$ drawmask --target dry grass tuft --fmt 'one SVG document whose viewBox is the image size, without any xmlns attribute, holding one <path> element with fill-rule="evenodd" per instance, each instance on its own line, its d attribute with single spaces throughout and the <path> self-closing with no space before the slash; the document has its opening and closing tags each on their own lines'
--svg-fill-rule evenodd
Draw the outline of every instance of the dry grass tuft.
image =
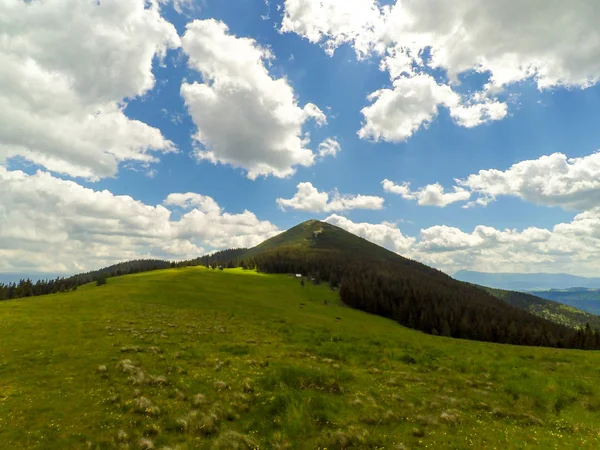
<svg viewBox="0 0 600 450">
<path fill-rule="evenodd" d="M 207 403 L 207 401 L 206 397 L 202 394 L 196 394 L 192 399 L 192 404 L 197 407 L 206 403 Z"/>
<path fill-rule="evenodd" d="M 422 438 L 425 436 L 425 432 L 423 429 L 419 428 L 414 428 L 412 432 L 413 437 Z"/>
<path fill-rule="evenodd" d="M 448 424 L 453 424 L 457 423 L 460 419 L 459 412 L 455 410 L 449 410 L 451 411 L 446 411 L 442 412 L 440 416 L 440 420 Z"/>
<path fill-rule="evenodd" d="M 139 413 L 143 414 L 147 414 L 151 416 L 158 416 L 160 413 L 160 408 L 154 404 L 151 400 L 145 397 L 138 397 L 134 402 L 134 410 Z"/>
<path fill-rule="evenodd" d="M 119 430 L 117 434 L 116 440 L 121 443 L 126 442 L 128 439 L 128 434 L 123 430 Z"/>
<path fill-rule="evenodd" d="M 149 379 L 149 383 L 153 385 L 161 386 L 165 386 L 169 384 L 169 383 L 168 379 L 164 376 L 156 376 L 158 377 L 151 376 Z"/>
<path fill-rule="evenodd" d="M 133 373 L 137 370 L 137 366 L 129 359 L 124 359 L 117 364 L 117 369 L 118 369 L 124 373 L 128 373 L 129 374 Z"/>
<path fill-rule="evenodd" d="M 136 368 L 135 372 L 129 377 L 129 381 L 134 385 L 142 385 L 148 383 L 149 381 L 146 377 L 144 372 L 140 368 Z"/>
<path fill-rule="evenodd" d="M 247 378 L 246 378 L 243 383 L 243 391 L 246 393 L 253 393 L 255 389 L 254 388 L 251 383 L 251 380 Z"/>
<path fill-rule="evenodd" d="M 186 393 L 178 389 L 176 389 L 175 392 L 175 397 L 180 401 L 185 401 L 187 400 L 187 396 Z"/>
<path fill-rule="evenodd" d="M 271 442 L 271 447 L 275 450 L 287 450 L 292 448 L 291 444 L 286 440 L 281 432 L 276 432 L 273 436 Z"/>
<path fill-rule="evenodd" d="M 218 417 L 214 414 L 209 414 L 201 417 L 197 424 L 197 431 L 205 436 L 214 435 L 218 433 Z"/>
<path fill-rule="evenodd" d="M 237 450 L 251 450 L 259 448 L 258 442 L 249 436 L 230 430 L 222 434 L 216 441 L 212 448 L 218 449 Z"/>
<path fill-rule="evenodd" d="M 138 447 L 142 450 L 152 450 L 155 448 L 154 443 L 153 441 L 147 438 L 141 438 L 138 442 Z"/>
<path fill-rule="evenodd" d="M 214 384 L 215 389 L 216 389 L 220 391 L 226 390 L 228 388 L 228 384 L 226 382 L 220 381 L 216 381 Z"/>
<path fill-rule="evenodd" d="M 121 348 L 121 352 L 124 353 L 138 353 L 142 351 L 142 349 L 138 346 L 125 346 Z"/>
</svg>

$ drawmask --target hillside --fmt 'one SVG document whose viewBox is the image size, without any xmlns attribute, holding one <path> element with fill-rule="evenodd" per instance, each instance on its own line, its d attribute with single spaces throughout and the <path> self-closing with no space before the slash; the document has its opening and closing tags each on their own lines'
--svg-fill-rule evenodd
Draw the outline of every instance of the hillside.
<svg viewBox="0 0 600 450">
<path fill-rule="evenodd" d="M 449 448 L 573 448 L 594 449 L 600 447 L 600 390 L 600 353 L 500 345 L 430 336 L 399 326 L 395 322 L 339 305 L 336 292 L 282 275 L 265 275 L 239 269 L 219 271 L 196 267 L 151 272 L 108 279 L 107 286 L 86 285 L 73 292 L 0 303 L 0 438 L 3 448 L 56 449 L 168 448 L 184 449 Z"/>
<path fill-rule="evenodd" d="M 24 279 L 19 284 L 0 285 L 0 300 L 48 294 L 73 290 L 85 283 L 95 280 L 102 283 L 108 277 L 166 268 L 204 265 L 222 269 L 238 267 L 254 269 L 267 273 L 283 273 L 302 274 L 316 283 L 326 281 L 333 288 L 339 288 L 339 295 L 344 304 L 360 310 L 396 320 L 400 324 L 431 334 L 459 338 L 522 345 L 532 345 L 565 348 L 600 349 L 600 334 L 580 326 L 584 316 L 571 314 L 569 321 L 555 310 L 540 315 L 541 309 L 534 304 L 523 308 L 523 298 L 517 294 L 510 294 L 517 299 L 516 306 L 506 299 L 468 283 L 458 281 L 435 269 L 405 258 L 335 226 L 314 220 L 310 220 L 276 236 L 251 249 L 235 249 L 225 250 L 189 261 L 175 263 L 153 260 L 130 261 L 99 270 L 66 278 L 34 283 Z"/>
<path fill-rule="evenodd" d="M 589 278 L 576 276 L 568 274 L 532 273 L 523 274 L 517 273 L 490 273 L 462 270 L 454 274 L 454 278 L 458 280 L 499 289 L 522 291 L 531 291 L 555 289 L 565 289 L 576 286 L 591 288 L 600 288 L 600 278 Z"/>
<path fill-rule="evenodd" d="M 553 322 L 576 328 L 584 327 L 588 324 L 597 329 L 600 329 L 600 316 L 585 311 L 559 302 L 550 300 L 531 294 L 513 291 L 509 291 L 481 286 L 478 286 L 483 290 L 501 299 L 511 305 L 525 310 Z"/>
<path fill-rule="evenodd" d="M 574 288 L 568 289 L 555 289 L 543 291 L 532 291 L 531 293 L 537 296 L 565 304 L 593 314 L 600 314 L 600 289 Z"/>
<path fill-rule="evenodd" d="M 272 238 L 245 252 L 242 257 L 252 257 L 272 250 L 293 249 L 321 251 L 332 251 L 354 258 L 382 260 L 398 260 L 398 255 L 386 249 L 328 223 L 315 220 L 308 220 Z"/>
<path fill-rule="evenodd" d="M 312 220 L 303 223 L 249 250 L 236 253 L 234 260 L 225 264 L 218 255 L 219 265 L 254 268 L 266 273 L 287 273 L 302 274 L 311 279 L 326 281 L 333 287 L 340 287 L 340 298 L 348 306 L 395 320 L 401 324 L 427 333 L 459 338 L 526 345 L 535 345 L 577 348 L 600 348 L 600 334 L 583 335 L 561 324 L 557 324 L 510 305 L 494 296 L 470 284 L 458 281 L 435 269 L 405 258 L 330 224 Z"/>
</svg>

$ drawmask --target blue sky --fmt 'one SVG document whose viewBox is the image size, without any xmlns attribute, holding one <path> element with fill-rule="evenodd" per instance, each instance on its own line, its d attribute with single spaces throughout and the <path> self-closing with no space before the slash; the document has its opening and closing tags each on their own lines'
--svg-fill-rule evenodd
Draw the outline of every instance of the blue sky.
<svg viewBox="0 0 600 450">
<path fill-rule="evenodd" d="M 73 9 L 71 0 L 0 5 L 11 26 L 0 32 L 8 43 L 0 51 L 21 79 L 0 73 L 0 103 L 13 112 L 0 130 L 0 274 L 72 273 L 135 257 L 180 259 L 231 246 L 251 246 L 308 218 L 326 220 L 398 252 L 451 273 L 460 269 L 508 272 L 565 272 L 596 276 L 600 267 L 593 256 L 600 247 L 600 137 L 597 130 L 599 104 L 600 46 L 596 49 L 592 0 L 575 7 L 549 5 L 540 10 L 509 0 L 500 12 L 482 0 L 467 15 L 458 4 L 451 12 L 441 0 L 435 13 L 408 1 L 330 0 L 155 2 L 109 0 Z M 319 144 L 330 138 L 340 144 L 336 155 L 319 156 Z M 51 38 L 25 32 L 42 20 Z M 437 25 L 436 13 L 444 17 L 464 34 Z M 99 24 L 107 30 L 105 35 L 76 35 Z M 581 32 L 542 26 L 558 19 Z M 218 101 L 210 107 L 200 93 L 209 91 Z M 266 104 L 281 106 L 281 113 L 271 114 Z M 198 158 L 198 151 L 210 152 L 213 161 Z M 248 109 L 232 107 L 248 100 Z M 289 149 L 288 164 L 279 162 Z M 305 104 L 316 105 L 309 115 Z M 258 164 L 264 172 L 252 175 Z M 191 87 L 187 97 L 181 84 Z"/>
</svg>

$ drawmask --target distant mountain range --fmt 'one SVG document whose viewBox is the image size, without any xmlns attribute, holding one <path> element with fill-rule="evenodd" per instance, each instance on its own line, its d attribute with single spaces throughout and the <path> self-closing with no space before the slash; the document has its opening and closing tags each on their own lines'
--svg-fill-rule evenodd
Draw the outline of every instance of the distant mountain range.
<svg viewBox="0 0 600 450">
<path fill-rule="evenodd" d="M 587 312 L 593 314 L 600 315 L 600 289 L 580 288 L 571 288 L 567 289 L 555 289 L 540 291 L 532 291 L 531 294 L 546 299 L 562 303 Z"/>
<path fill-rule="evenodd" d="M 600 289 L 600 278 L 590 278 L 582 277 L 561 273 L 556 274 L 542 273 L 532 273 L 528 274 L 512 273 L 490 273 L 462 270 L 454 274 L 454 278 L 458 280 L 499 289 L 523 291 L 541 291 L 553 289 L 583 288 L 594 289 Z"/>
</svg>

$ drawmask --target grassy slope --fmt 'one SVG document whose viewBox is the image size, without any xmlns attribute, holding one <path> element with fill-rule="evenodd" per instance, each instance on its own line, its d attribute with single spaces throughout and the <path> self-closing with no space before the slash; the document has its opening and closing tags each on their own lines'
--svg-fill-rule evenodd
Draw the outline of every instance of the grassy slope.
<svg viewBox="0 0 600 450">
<path fill-rule="evenodd" d="M 600 444 L 600 357 L 599 353 L 506 346 L 433 337 L 403 328 L 393 322 L 338 305 L 336 295 L 324 286 L 301 285 L 292 277 L 264 275 L 236 270 L 222 272 L 188 267 L 109 279 L 109 285 L 98 287 L 89 285 L 71 293 L 0 303 L 0 440 L 4 448 L 68 449 L 73 448 L 115 448 L 119 429 L 125 431 L 130 448 L 139 448 L 137 440 L 147 433 L 156 445 L 182 449 L 209 448 L 247 448 L 342 448 L 352 443 L 357 448 L 461 448 L 598 448 Z M 169 385 L 134 385 L 115 366 L 127 357 L 148 375 L 167 376 Z M 135 412 L 136 396 L 148 397 L 162 411 L 157 415 Z M 192 414 L 191 396 L 203 393 L 207 401 Z M 227 383 L 227 390 L 216 389 L 217 380 Z M 109 368 L 105 374 L 96 372 L 101 364 Z M 176 389 L 188 395 L 187 401 L 178 397 Z M 123 353 L 136 345 L 140 353 Z M 160 354 L 148 350 L 158 346 Z"/>
<path fill-rule="evenodd" d="M 530 294 L 520 292 L 497 289 L 481 286 L 477 286 L 482 289 L 512 305 L 530 312 L 536 315 L 556 323 L 576 328 L 584 327 L 587 323 L 594 327 L 600 329 L 600 316 L 595 315 L 565 304 L 543 298 Z"/>
<path fill-rule="evenodd" d="M 246 256 L 254 256 L 266 251 L 281 248 L 309 248 L 339 252 L 362 258 L 389 259 L 402 259 L 399 255 L 330 224 L 314 220 L 308 220 L 262 243 L 246 252 Z M 317 232 L 316 238 L 313 232 Z"/>
</svg>

